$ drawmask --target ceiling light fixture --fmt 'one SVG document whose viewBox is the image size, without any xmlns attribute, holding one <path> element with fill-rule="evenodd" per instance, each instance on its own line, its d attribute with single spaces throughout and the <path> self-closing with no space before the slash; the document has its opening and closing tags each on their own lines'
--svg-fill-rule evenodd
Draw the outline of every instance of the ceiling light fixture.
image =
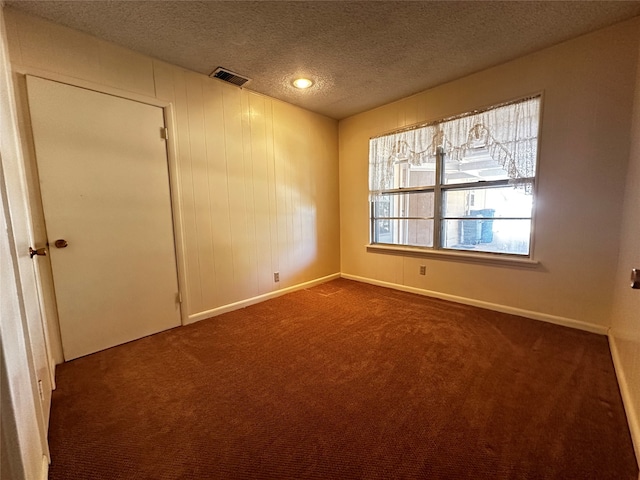
<svg viewBox="0 0 640 480">
<path fill-rule="evenodd" d="M 293 81 L 293 85 L 297 88 L 300 89 L 304 89 L 308 88 L 314 84 L 311 80 L 304 78 L 300 78 Z"/>
</svg>

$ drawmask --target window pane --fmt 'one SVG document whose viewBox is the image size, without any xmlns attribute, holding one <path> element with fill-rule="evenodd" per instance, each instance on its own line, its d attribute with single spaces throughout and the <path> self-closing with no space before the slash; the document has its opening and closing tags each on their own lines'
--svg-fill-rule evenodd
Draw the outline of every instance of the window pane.
<svg viewBox="0 0 640 480">
<path fill-rule="evenodd" d="M 434 192 L 416 192 L 414 193 L 400 193 L 376 195 L 373 199 L 373 212 L 374 218 L 389 217 L 411 217 L 432 218 L 434 210 L 433 202 Z"/>
<path fill-rule="evenodd" d="M 431 186 L 435 185 L 435 163 L 430 163 L 419 166 L 411 166 L 408 177 L 408 181 L 406 186 L 411 187 L 427 186 Z"/>
<path fill-rule="evenodd" d="M 405 161 L 394 165 L 393 172 L 393 182 L 390 186 L 390 188 L 399 188 L 426 187 L 435 185 L 435 162 L 418 165 L 413 165 Z"/>
<path fill-rule="evenodd" d="M 400 245 L 433 247 L 433 220 L 397 219 L 381 219 L 379 220 L 374 220 L 374 227 L 373 242 Z"/>
<path fill-rule="evenodd" d="M 442 242 L 444 248 L 500 253 L 528 255 L 529 251 L 531 220 L 510 220 L 491 218 L 471 218 L 462 220 L 443 220 L 442 227 Z"/>
<path fill-rule="evenodd" d="M 385 217 L 392 217 L 391 213 L 393 209 L 393 201 L 391 195 L 374 195 L 372 203 L 373 207 L 372 214 L 374 218 Z"/>
<path fill-rule="evenodd" d="M 515 188 L 511 186 L 500 187 L 469 189 L 449 190 L 444 193 L 443 204 L 443 218 L 460 217 L 491 217 L 514 218 L 531 218 L 533 197 L 523 188 Z"/>
<path fill-rule="evenodd" d="M 443 182 L 445 184 L 450 184 L 509 179 L 508 173 L 497 160 L 493 159 L 487 148 L 469 149 L 463 158 L 457 160 L 445 157 L 445 168 Z"/>
</svg>

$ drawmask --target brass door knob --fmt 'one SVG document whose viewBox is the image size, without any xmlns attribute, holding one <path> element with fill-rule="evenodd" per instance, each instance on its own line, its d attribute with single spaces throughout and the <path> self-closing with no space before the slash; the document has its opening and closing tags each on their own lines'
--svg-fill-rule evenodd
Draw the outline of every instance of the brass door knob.
<svg viewBox="0 0 640 480">
<path fill-rule="evenodd" d="M 34 249 L 31 247 L 29 247 L 29 252 L 30 258 L 32 258 L 37 255 L 40 256 L 46 256 L 47 252 L 45 247 Z"/>
<path fill-rule="evenodd" d="M 55 241 L 54 244 L 56 248 L 63 248 L 67 247 L 68 244 L 66 240 L 62 239 L 59 239 Z"/>
</svg>

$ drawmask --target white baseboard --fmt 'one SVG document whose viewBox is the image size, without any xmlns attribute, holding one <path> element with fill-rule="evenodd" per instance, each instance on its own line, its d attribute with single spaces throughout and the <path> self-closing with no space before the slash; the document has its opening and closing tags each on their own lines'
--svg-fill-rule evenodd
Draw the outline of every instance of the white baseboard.
<svg viewBox="0 0 640 480">
<path fill-rule="evenodd" d="M 638 416 L 638 412 L 632 398 L 626 376 L 619 354 L 615 338 L 610 332 L 608 336 L 610 349 L 619 387 L 625 410 L 635 452 L 637 461 L 640 468 L 640 419 Z"/>
<path fill-rule="evenodd" d="M 597 325 L 568 318 L 497 304 L 433 291 L 421 289 L 373 279 L 346 274 L 342 273 L 342 278 L 348 279 L 370 284 L 436 298 L 487 309 L 504 313 L 511 314 L 577 329 L 593 333 L 604 335 L 608 334 L 608 327 Z"/>
<path fill-rule="evenodd" d="M 341 277 L 340 272 L 327 276 L 268 293 L 233 303 L 221 306 L 216 308 L 190 315 L 189 315 L 187 324 L 189 324 L 225 313 L 236 310 L 277 297 L 299 290 L 309 288 Z"/>
</svg>

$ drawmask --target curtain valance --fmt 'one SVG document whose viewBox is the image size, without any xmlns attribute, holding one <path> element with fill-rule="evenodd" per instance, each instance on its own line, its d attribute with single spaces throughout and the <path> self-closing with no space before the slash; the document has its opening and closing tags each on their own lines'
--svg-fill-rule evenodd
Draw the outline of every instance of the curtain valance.
<svg viewBox="0 0 640 480">
<path fill-rule="evenodd" d="M 485 110 L 480 112 L 474 112 L 460 116 L 373 138 L 370 140 L 369 159 L 369 185 L 371 193 L 377 193 L 394 188 L 394 165 L 407 162 L 414 167 L 435 162 L 439 147 L 445 155 L 445 162 L 463 162 L 469 153 L 482 149 L 507 172 L 511 183 L 518 184 L 520 180 L 536 177 L 537 142 L 540 105 L 540 97 L 536 96 Z"/>
</svg>

